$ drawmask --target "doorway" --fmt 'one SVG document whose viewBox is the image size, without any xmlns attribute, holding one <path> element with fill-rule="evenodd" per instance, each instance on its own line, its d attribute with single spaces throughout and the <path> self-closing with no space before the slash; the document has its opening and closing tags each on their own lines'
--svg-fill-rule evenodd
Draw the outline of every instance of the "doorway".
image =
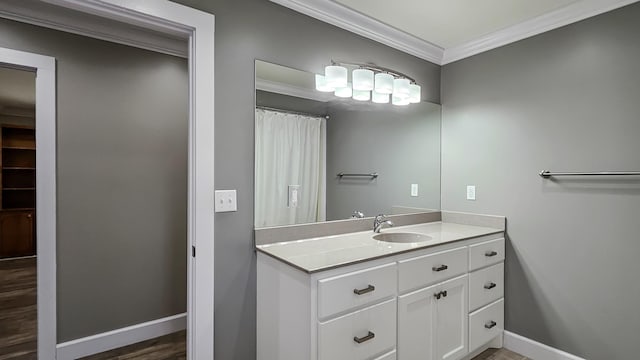
<svg viewBox="0 0 640 360">
<path fill-rule="evenodd" d="M 0 329 L 0 357 L 11 358 L 21 356 L 25 358 L 35 358 L 37 353 L 37 258 L 36 233 L 36 166 L 35 115 L 35 73 L 31 71 L 0 66 L 0 317 L 2 325 Z"/>
<path fill-rule="evenodd" d="M 187 302 L 188 358 L 213 358 L 213 238 L 213 101 L 213 16 L 167 1 L 159 1 L 142 8 L 126 1 L 81 2 L 61 0 L 47 0 L 46 2 L 90 13 L 101 17 L 116 19 L 179 37 L 188 45 L 184 54 L 189 60 L 189 139 L 187 228 L 188 244 L 186 248 L 188 255 L 189 298 Z M 41 198 L 43 192 L 38 189 L 38 256 L 39 286 L 44 283 L 47 288 L 38 290 L 39 298 L 47 301 L 39 301 L 38 322 L 40 335 L 38 339 L 39 355 L 40 359 L 73 358 L 70 350 L 84 352 L 87 346 L 104 346 L 104 338 L 88 337 L 82 341 L 64 341 L 72 338 L 56 334 L 56 311 L 56 300 L 64 291 L 56 290 L 56 274 L 65 263 L 56 265 L 56 187 L 54 183 L 46 186 L 51 198 Z M 55 59 L 47 58 L 47 72 L 38 72 L 37 85 L 44 79 L 52 80 L 45 106 L 49 113 L 38 113 L 37 120 L 50 120 L 44 132 L 39 122 L 37 141 L 47 150 L 45 154 L 55 154 L 56 148 L 55 141 Z M 19 19 L 28 19 L 30 23 L 64 30 L 68 20 L 63 20 L 56 27 L 56 18 L 49 12 L 43 13 L 43 22 L 38 17 L 37 12 L 29 11 L 21 15 Z M 140 330 L 136 325 L 117 333 L 109 333 L 109 340 L 126 342 L 132 340 L 129 331 Z M 38 158 L 38 172 L 45 167 L 55 180 L 55 155 L 52 161 L 41 166 Z M 78 26 L 74 27 L 74 32 L 90 36 L 96 33 L 91 22 L 85 32 Z M 103 34 L 97 37 L 104 39 L 111 39 L 115 42 L 126 41 L 126 36 Z M 151 332 L 162 331 L 164 324 L 151 322 L 144 327 Z M 32 63 L 26 67 L 40 69 L 41 63 Z M 5 49 L 0 49 L 0 62 L 8 62 L 2 56 Z M 41 244 L 42 239 L 48 236 L 51 241 Z M 51 138 L 39 138 L 45 133 Z M 51 215 L 43 219 L 42 213 Z M 47 211 L 40 211 L 43 205 Z M 11 14 L 21 13 L 15 10 Z"/>
</svg>

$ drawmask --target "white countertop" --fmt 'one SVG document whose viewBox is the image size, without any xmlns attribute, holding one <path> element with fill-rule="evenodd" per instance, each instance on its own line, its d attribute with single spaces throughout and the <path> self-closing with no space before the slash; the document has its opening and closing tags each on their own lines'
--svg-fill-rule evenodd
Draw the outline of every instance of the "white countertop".
<svg viewBox="0 0 640 360">
<path fill-rule="evenodd" d="M 502 229 L 458 224 L 454 223 L 431 222 L 420 224 L 394 227 L 382 229 L 381 233 L 417 233 L 430 236 L 432 240 L 416 243 L 396 243 L 380 241 L 373 239 L 374 233 L 370 231 L 359 232 L 307 239 L 256 246 L 257 250 L 282 261 L 303 271 L 311 273 L 387 256 L 393 255 L 409 251 L 427 248 L 452 242 L 502 232 Z"/>
</svg>

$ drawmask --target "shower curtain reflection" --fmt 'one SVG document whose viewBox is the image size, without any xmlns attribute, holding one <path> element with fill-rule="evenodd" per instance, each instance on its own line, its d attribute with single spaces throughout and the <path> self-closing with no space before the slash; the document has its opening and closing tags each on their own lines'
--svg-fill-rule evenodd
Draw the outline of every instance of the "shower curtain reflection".
<svg viewBox="0 0 640 360">
<path fill-rule="evenodd" d="M 326 188 L 326 119 L 322 118 L 261 109 L 256 109 L 255 170 L 255 227 L 263 227 L 317 222 L 326 220 L 325 192 Z"/>
</svg>

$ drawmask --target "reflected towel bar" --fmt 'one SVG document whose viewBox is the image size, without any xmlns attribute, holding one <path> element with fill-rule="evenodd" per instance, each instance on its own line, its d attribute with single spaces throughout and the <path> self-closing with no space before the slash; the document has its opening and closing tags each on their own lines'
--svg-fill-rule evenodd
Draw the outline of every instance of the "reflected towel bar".
<svg viewBox="0 0 640 360">
<path fill-rule="evenodd" d="M 624 172 L 552 172 L 545 170 L 541 172 L 538 175 L 546 179 L 556 176 L 640 176 L 640 171 Z"/>
<path fill-rule="evenodd" d="M 346 177 L 370 177 L 371 179 L 375 179 L 379 176 L 377 172 L 365 174 L 357 173 L 345 173 L 342 172 L 337 174 L 337 176 L 341 178 Z"/>
</svg>

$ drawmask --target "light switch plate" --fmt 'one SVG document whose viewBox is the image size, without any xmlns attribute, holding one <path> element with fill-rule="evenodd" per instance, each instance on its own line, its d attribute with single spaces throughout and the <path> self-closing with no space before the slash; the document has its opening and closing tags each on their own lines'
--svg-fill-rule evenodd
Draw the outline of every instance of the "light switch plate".
<svg viewBox="0 0 640 360">
<path fill-rule="evenodd" d="M 294 208 L 298 207 L 298 205 L 300 194 L 300 185 L 289 185 L 288 188 L 288 205 L 286 205 L 290 208 Z"/>
<path fill-rule="evenodd" d="M 233 212 L 237 211 L 237 207 L 236 190 L 215 190 L 215 212 Z"/>
<path fill-rule="evenodd" d="M 472 185 L 468 186 L 467 187 L 467 200 L 476 200 L 476 187 Z"/>
<path fill-rule="evenodd" d="M 417 197 L 418 195 L 418 184 L 411 184 L 411 196 L 413 197 Z"/>
</svg>

